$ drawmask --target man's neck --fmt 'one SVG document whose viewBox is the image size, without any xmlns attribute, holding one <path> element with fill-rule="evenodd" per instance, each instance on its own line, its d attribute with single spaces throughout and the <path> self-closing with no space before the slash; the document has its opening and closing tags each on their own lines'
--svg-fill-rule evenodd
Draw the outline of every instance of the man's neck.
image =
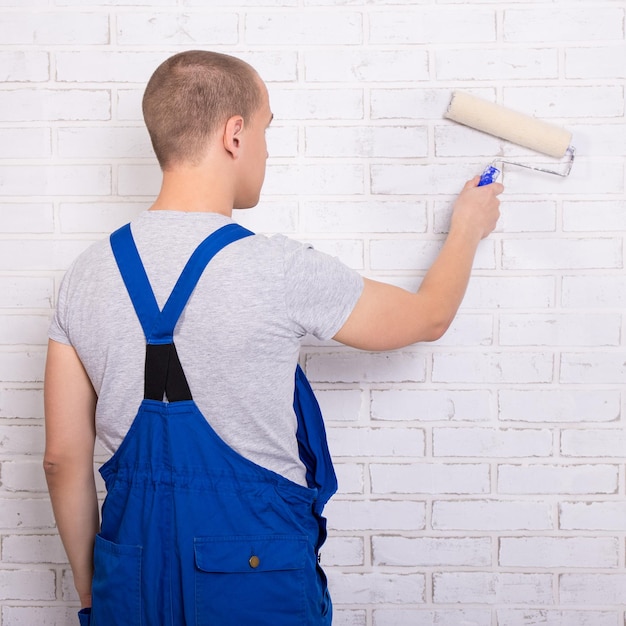
<svg viewBox="0 0 626 626">
<path fill-rule="evenodd" d="M 233 199 L 228 178 L 217 172 L 212 172 L 204 168 L 187 167 L 163 172 L 163 179 L 160 192 L 150 210 L 164 210 L 188 212 L 208 212 L 217 213 L 231 217 L 233 209 Z"/>
</svg>

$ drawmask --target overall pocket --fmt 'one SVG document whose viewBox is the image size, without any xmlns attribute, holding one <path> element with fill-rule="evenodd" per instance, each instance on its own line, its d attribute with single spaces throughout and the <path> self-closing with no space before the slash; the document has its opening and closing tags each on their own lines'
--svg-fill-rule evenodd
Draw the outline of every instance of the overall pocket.
<svg viewBox="0 0 626 626">
<path fill-rule="evenodd" d="M 221 626 L 247 624 L 258 626 L 300 626 L 308 623 L 306 613 L 305 568 L 307 549 L 306 537 L 289 535 L 260 536 L 202 537 L 194 539 L 195 567 L 196 626 Z"/>
<path fill-rule="evenodd" d="M 142 547 L 138 546 L 119 545 L 104 539 L 101 535 L 96 535 L 94 554 L 94 576 L 92 586 L 92 601 L 91 626 L 139 626 L 141 622 L 141 563 Z"/>
</svg>

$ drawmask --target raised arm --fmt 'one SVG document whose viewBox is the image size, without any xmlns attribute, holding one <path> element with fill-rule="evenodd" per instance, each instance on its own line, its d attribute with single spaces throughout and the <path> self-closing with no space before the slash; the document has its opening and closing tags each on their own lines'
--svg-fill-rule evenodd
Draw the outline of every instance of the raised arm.
<svg viewBox="0 0 626 626">
<path fill-rule="evenodd" d="M 93 574 L 93 549 L 95 536 L 99 528 L 99 516 L 93 466 L 95 439 L 94 419 L 96 396 L 90 381 L 74 349 L 70 346 L 50 340 L 47 358 L 44 389 L 45 405 L 46 445 L 44 459 L 44 468 L 57 526 L 72 569 L 75 584 L 82 607 L 91 607 L 91 586 Z"/>
<path fill-rule="evenodd" d="M 436 260 L 428 271 L 417 292 L 413 293 L 398 287 L 365 278 L 364 290 L 353 311 L 334 339 L 352 347 L 372 351 L 397 349 L 421 341 L 434 341 L 445 333 L 455 316 L 464 296 L 469 280 L 475 253 L 480 240 L 490 234 L 495 227 L 499 216 L 499 201 L 497 197 L 505 188 L 498 183 L 477 187 L 479 177 L 467 182 L 455 202 L 449 233 Z"/>
</svg>

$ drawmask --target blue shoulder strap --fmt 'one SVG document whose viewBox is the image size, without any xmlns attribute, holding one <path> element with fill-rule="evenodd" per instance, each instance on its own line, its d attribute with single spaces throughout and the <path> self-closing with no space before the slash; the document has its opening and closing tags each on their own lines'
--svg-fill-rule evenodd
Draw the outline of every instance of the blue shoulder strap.
<svg viewBox="0 0 626 626">
<path fill-rule="evenodd" d="M 110 241 L 114 256 L 147 340 L 148 344 L 170 344 L 173 340 L 174 328 L 205 267 L 217 253 L 230 243 L 254 234 L 240 225 L 232 223 L 219 229 L 207 237 L 196 249 L 185 266 L 170 295 L 162 311 L 160 311 L 131 232 L 130 224 L 125 225 L 110 236 Z"/>
</svg>

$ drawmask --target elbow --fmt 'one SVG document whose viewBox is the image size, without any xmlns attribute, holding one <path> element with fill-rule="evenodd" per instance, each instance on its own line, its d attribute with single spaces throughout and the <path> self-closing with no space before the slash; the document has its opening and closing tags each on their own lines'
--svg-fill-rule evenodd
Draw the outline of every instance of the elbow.
<svg viewBox="0 0 626 626">
<path fill-rule="evenodd" d="M 60 468 L 60 464 L 54 459 L 46 455 L 43 460 L 43 469 L 45 476 L 49 479 L 55 476 L 59 473 Z"/>
<path fill-rule="evenodd" d="M 453 320 L 454 319 L 444 318 L 446 319 L 440 318 L 442 319 L 436 319 L 432 321 L 424 339 L 424 341 L 430 342 L 439 340 L 443 337 L 448 330 Z"/>
</svg>

